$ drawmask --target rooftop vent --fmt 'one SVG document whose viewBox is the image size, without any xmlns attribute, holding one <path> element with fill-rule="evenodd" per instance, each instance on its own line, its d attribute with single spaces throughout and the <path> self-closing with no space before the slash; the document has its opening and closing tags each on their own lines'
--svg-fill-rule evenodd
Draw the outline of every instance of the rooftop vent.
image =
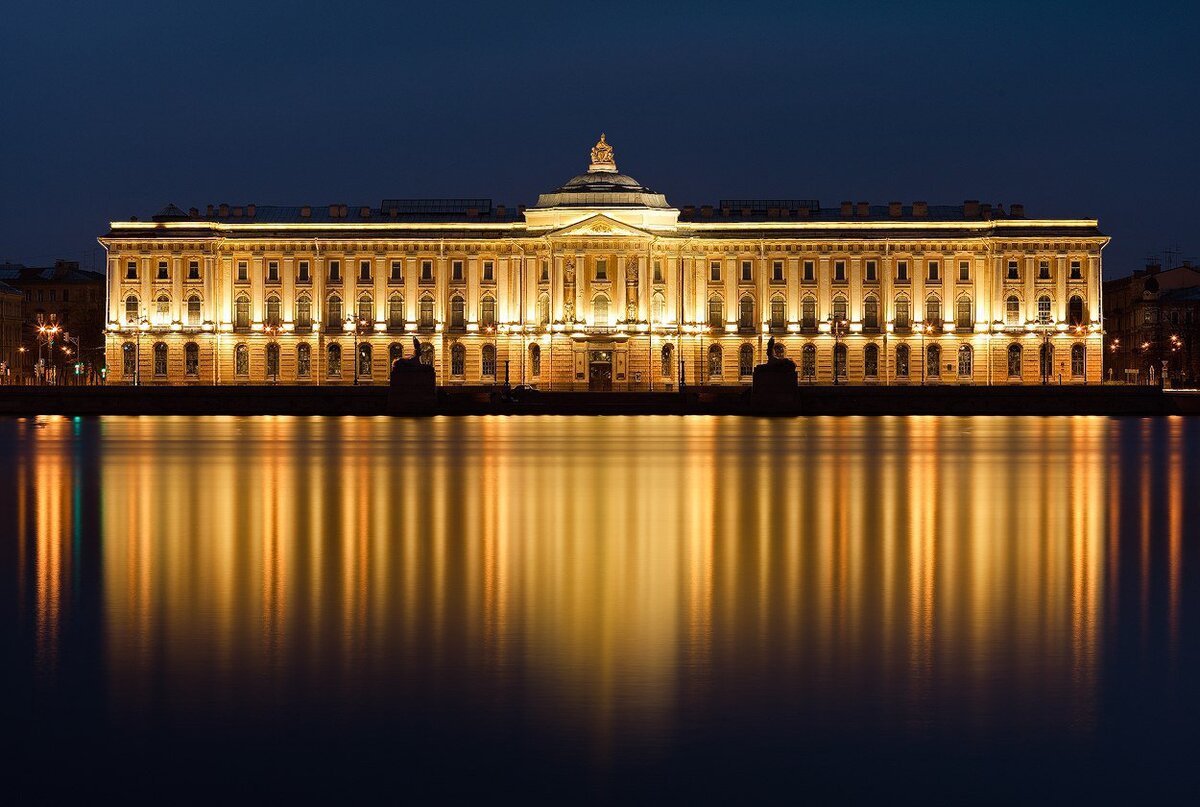
<svg viewBox="0 0 1200 807">
<path fill-rule="evenodd" d="M 902 202 L 896 201 L 889 202 L 888 210 L 889 208 L 889 216 L 892 218 L 899 218 L 902 216 L 903 208 Z"/>
<path fill-rule="evenodd" d="M 928 212 L 928 204 L 924 201 L 914 201 L 912 208 L 913 216 L 923 218 L 927 216 Z"/>
<path fill-rule="evenodd" d="M 853 203 L 850 201 L 842 201 L 840 205 L 840 215 L 844 218 L 849 218 L 852 214 Z"/>
<path fill-rule="evenodd" d="M 857 216 L 861 218 L 865 218 L 869 216 L 869 202 L 861 201 L 857 205 Z"/>
</svg>

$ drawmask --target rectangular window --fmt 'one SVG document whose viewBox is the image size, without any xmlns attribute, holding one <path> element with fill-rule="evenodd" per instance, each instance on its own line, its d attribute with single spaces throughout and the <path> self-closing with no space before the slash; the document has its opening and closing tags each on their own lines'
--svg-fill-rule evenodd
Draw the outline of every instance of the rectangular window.
<svg viewBox="0 0 1200 807">
<path fill-rule="evenodd" d="M 780 260 L 775 260 L 772 265 L 772 281 L 777 282 L 784 282 L 784 262 Z"/>
<path fill-rule="evenodd" d="M 1070 279 L 1082 279 L 1081 262 L 1077 260 L 1073 260 L 1070 264 Z"/>
<path fill-rule="evenodd" d="M 868 281 L 877 281 L 877 262 L 874 260 L 869 260 L 865 262 L 865 279 Z"/>
<path fill-rule="evenodd" d="M 402 272 L 402 261 L 392 261 L 390 267 L 390 274 L 389 279 L 393 282 L 397 282 L 402 281 L 403 277 Z"/>
<path fill-rule="evenodd" d="M 248 263 L 245 261 L 239 261 L 237 265 L 237 281 L 248 281 Z"/>
<path fill-rule="evenodd" d="M 740 278 L 742 282 L 752 282 L 753 278 L 753 265 L 751 261 L 741 261 L 741 276 Z"/>
<path fill-rule="evenodd" d="M 126 279 L 133 280 L 137 280 L 137 265 L 135 261 L 129 261 L 127 264 Z"/>
<path fill-rule="evenodd" d="M 835 261 L 834 268 L 834 281 L 846 281 L 846 265 L 845 261 Z"/>
<path fill-rule="evenodd" d="M 595 280 L 600 281 L 607 281 L 607 263 L 605 259 L 597 259 L 595 263 Z"/>
<path fill-rule="evenodd" d="M 49 292 L 49 302 L 56 302 L 56 290 L 52 289 Z"/>
<path fill-rule="evenodd" d="M 1051 277 L 1049 261 L 1043 260 L 1039 262 L 1039 272 L 1038 276 L 1039 280 L 1049 280 Z"/>
<path fill-rule="evenodd" d="M 169 280 L 168 265 L 166 261 L 161 261 L 158 263 L 157 278 L 159 280 Z"/>
<path fill-rule="evenodd" d="M 340 282 L 340 261 L 336 260 L 331 260 L 329 263 L 328 277 L 331 282 Z"/>
<path fill-rule="evenodd" d="M 279 263 L 275 261 L 268 262 L 267 281 L 279 281 Z"/>
<path fill-rule="evenodd" d="M 304 283 L 310 282 L 310 262 L 306 260 L 298 261 L 298 281 Z"/>
<path fill-rule="evenodd" d="M 833 300 L 832 307 L 832 319 L 836 322 L 844 322 L 848 317 L 848 311 L 847 302 L 844 298 L 838 297 Z"/>
<path fill-rule="evenodd" d="M 64 289 L 62 295 L 62 301 L 65 303 L 69 301 L 69 290 Z"/>
<path fill-rule="evenodd" d="M 1015 261 L 1009 261 L 1007 265 L 1007 280 L 1019 280 L 1020 278 L 1019 267 L 1018 262 L 1014 260 Z"/>
<path fill-rule="evenodd" d="M 970 266 L 969 262 L 964 261 L 959 263 L 959 281 L 970 281 Z"/>
<path fill-rule="evenodd" d="M 462 281 L 464 278 L 464 262 L 461 260 L 454 260 L 452 263 L 451 279 L 455 281 Z"/>
<path fill-rule="evenodd" d="M 544 283 L 549 283 L 549 265 L 548 261 L 544 260 L 541 263 L 540 275 L 539 282 Z"/>
<path fill-rule="evenodd" d="M 422 260 L 421 265 L 421 272 L 420 279 L 423 281 L 433 281 L 433 264 L 432 260 Z"/>
<path fill-rule="evenodd" d="M 941 301 L 931 297 L 926 304 L 926 323 L 936 326 L 941 326 L 942 320 Z"/>
<path fill-rule="evenodd" d="M 663 268 L 661 260 L 655 260 L 653 263 L 653 282 L 658 283 L 663 283 Z"/>
<path fill-rule="evenodd" d="M 894 325 L 897 330 L 905 331 L 911 327 L 909 301 L 902 298 L 895 301 L 895 310 Z"/>
<path fill-rule="evenodd" d="M 815 262 L 810 260 L 803 261 L 803 273 L 802 280 L 811 282 L 815 280 Z"/>
<path fill-rule="evenodd" d="M 486 282 L 494 281 L 494 265 L 493 261 L 488 260 L 482 262 L 482 280 Z"/>
<path fill-rule="evenodd" d="M 371 279 L 371 262 L 368 260 L 361 260 L 359 266 L 359 275 L 358 277 L 359 281 L 369 282 Z"/>
<path fill-rule="evenodd" d="M 193 260 L 188 263 L 188 279 L 193 280 L 199 280 L 200 276 L 199 261 Z"/>
<path fill-rule="evenodd" d="M 907 282 L 909 278 L 908 271 L 908 261 L 898 261 L 896 271 L 896 280 L 898 281 Z"/>
<path fill-rule="evenodd" d="M 928 261 L 928 273 L 927 277 L 929 281 L 933 281 L 935 282 L 940 280 L 940 263 L 937 261 Z"/>
<path fill-rule="evenodd" d="M 717 283 L 721 281 L 721 263 L 718 261 L 712 261 L 710 264 L 710 282 Z"/>
</svg>

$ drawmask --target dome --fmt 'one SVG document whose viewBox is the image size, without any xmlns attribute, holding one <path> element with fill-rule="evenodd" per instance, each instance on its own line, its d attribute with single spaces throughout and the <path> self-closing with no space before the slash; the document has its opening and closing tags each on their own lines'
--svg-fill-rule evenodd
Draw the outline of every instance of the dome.
<svg viewBox="0 0 1200 807">
<path fill-rule="evenodd" d="M 663 194 L 655 193 L 632 177 L 617 172 L 612 150 L 602 133 L 600 140 L 591 151 L 591 163 L 588 171 L 573 177 L 552 193 L 540 194 L 535 208 L 574 207 L 645 207 L 668 209 L 669 205 Z"/>
</svg>

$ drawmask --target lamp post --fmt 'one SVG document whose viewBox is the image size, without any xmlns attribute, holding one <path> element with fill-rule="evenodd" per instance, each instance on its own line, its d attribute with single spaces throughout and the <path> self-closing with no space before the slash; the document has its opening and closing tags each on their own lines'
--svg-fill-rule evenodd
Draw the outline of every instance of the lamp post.
<svg viewBox="0 0 1200 807">
<path fill-rule="evenodd" d="M 833 355 L 833 382 L 835 386 L 839 384 L 840 367 L 838 358 L 839 354 L 839 347 L 841 346 L 840 337 L 843 329 L 846 325 L 848 321 L 841 319 L 834 319 L 831 324 L 831 329 L 833 333 L 835 341 Z"/>
<path fill-rule="evenodd" d="M 23 345 L 18 346 L 19 360 L 18 383 L 24 385 L 24 374 L 26 359 L 25 355 L 27 352 L 27 348 Z"/>
<path fill-rule="evenodd" d="M 353 342 L 353 384 L 358 386 L 359 380 L 359 346 L 358 337 L 360 329 L 367 325 L 366 319 L 357 319 L 353 317 L 347 317 L 345 321 L 347 329 L 352 330 Z"/>
<path fill-rule="evenodd" d="M 925 334 L 927 327 L 923 322 L 914 326 L 920 335 L 921 341 L 921 385 L 925 386 L 927 355 L 925 348 Z"/>
<path fill-rule="evenodd" d="M 268 352 L 273 345 L 276 349 L 274 356 L 274 363 L 268 362 L 268 367 L 271 371 L 271 380 L 273 384 L 278 384 L 279 364 L 280 359 L 278 351 L 277 336 L 279 327 L 273 324 L 268 326 L 264 329 L 269 338 Z"/>
</svg>

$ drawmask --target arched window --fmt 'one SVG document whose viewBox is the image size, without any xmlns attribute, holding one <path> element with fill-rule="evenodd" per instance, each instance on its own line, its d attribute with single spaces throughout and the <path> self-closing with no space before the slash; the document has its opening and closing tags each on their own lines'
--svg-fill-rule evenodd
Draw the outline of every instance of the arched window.
<svg viewBox="0 0 1200 807">
<path fill-rule="evenodd" d="M 778 295 L 772 298 L 770 305 L 770 314 L 769 327 L 774 331 L 781 331 L 785 329 L 786 325 L 786 300 L 781 296 Z"/>
<path fill-rule="evenodd" d="M 495 378 L 497 370 L 496 346 L 489 344 L 485 344 L 482 349 L 482 357 L 481 361 L 482 367 L 482 376 L 490 378 Z"/>
<path fill-rule="evenodd" d="M 327 374 L 330 376 L 340 376 L 342 371 L 342 350 L 340 344 L 335 343 L 328 345 L 327 352 Z"/>
<path fill-rule="evenodd" d="M 1071 373 L 1073 378 L 1084 378 L 1086 371 L 1086 353 L 1084 344 L 1076 343 L 1071 347 Z"/>
<path fill-rule="evenodd" d="M 927 324 L 933 327 L 940 327 L 942 323 L 942 315 L 941 302 L 938 297 L 932 295 L 926 298 L 926 316 L 925 320 Z"/>
<path fill-rule="evenodd" d="M 166 343 L 159 342 L 154 344 L 153 349 L 153 373 L 155 377 L 163 378 L 167 376 L 168 350 Z"/>
<path fill-rule="evenodd" d="M 817 311 L 815 298 L 811 296 L 806 296 L 802 301 L 801 310 L 802 310 L 801 323 L 803 329 L 810 330 L 817 328 Z"/>
<path fill-rule="evenodd" d="M 361 378 L 371 378 L 372 374 L 372 348 L 371 344 L 364 342 L 360 342 L 358 346 L 357 371 L 357 375 Z"/>
<path fill-rule="evenodd" d="M 235 301 L 235 316 L 234 327 L 240 329 L 248 329 L 250 326 L 250 297 L 243 293 L 238 295 Z"/>
<path fill-rule="evenodd" d="M 164 293 L 160 293 L 156 299 L 155 320 L 157 324 L 164 325 L 170 323 L 170 298 Z"/>
<path fill-rule="evenodd" d="M 1011 378 L 1020 378 L 1022 374 L 1022 346 L 1018 343 L 1013 342 L 1007 347 L 1007 364 L 1008 376 Z"/>
<path fill-rule="evenodd" d="M 135 344 L 131 342 L 125 342 L 122 347 L 122 376 L 127 379 L 132 379 L 136 376 L 137 358 L 137 352 Z"/>
<path fill-rule="evenodd" d="M 373 300 L 370 294 L 364 293 L 359 295 L 357 302 L 357 315 L 358 325 L 370 325 L 375 319 L 374 315 Z"/>
<path fill-rule="evenodd" d="M 193 294 L 189 296 L 187 303 L 187 324 L 192 327 L 201 325 L 201 308 L 202 302 L 200 296 Z"/>
<path fill-rule="evenodd" d="M 959 377 L 969 379 L 973 376 L 973 351 L 971 346 L 967 344 L 961 344 L 958 350 L 958 373 Z"/>
<path fill-rule="evenodd" d="M 343 329 L 344 320 L 341 297 L 336 294 L 332 294 L 328 299 L 326 309 L 327 314 L 326 319 L 327 326 L 329 330 L 339 331 Z"/>
<path fill-rule="evenodd" d="M 968 331 L 973 329 L 973 306 L 972 299 L 968 296 L 958 297 L 957 303 L 956 318 L 956 330 L 964 330 Z"/>
<path fill-rule="evenodd" d="M 484 296 L 480 302 L 480 325 L 485 328 L 494 328 L 496 324 L 496 312 L 495 300 L 490 296 Z"/>
<path fill-rule="evenodd" d="M 235 346 L 235 376 L 245 377 L 249 375 L 250 368 L 249 350 L 247 344 L 241 343 Z"/>
<path fill-rule="evenodd" d="M 755 327 L 755 303 L 753 298 L 749 295 L 743 295 L 739 301 L 739 315 L 738 326 L 740 331 L 752 331 Z"/>
<path fill-rule="evenodd" d="M 941 350 L 939 345 L 935 343 L 927 346 L 926 351 L 926 376 L 935 378 L 940 377 L 940 369 Z"/>
<path fill-rule="evenodd" d="M 427 366 L 434 367 L 434 349 L 432 343 L 426 342 L 421 345 L 421 363 Z"/>
<path fill-rule="evenodd" d="M 808 343 L 802 347 L 801 364 L 801 373 L 803 377 L 810 380 L 815 378 L 816 368 L 816 350 L 814 344 Z"/>
<path fill-rule="evenodd" d="M 665 296 L 660 292 L 656 292 L 652 295 L 651 312 L 652 321 L 661 323 L 665 321 L 666 317 Z"/>
<path fill-rule="evenodd" d="M 1084 301 L 1080 296 L 1076 295 L 1070 298 L 1068 308 L 1068 314 L 1069 324 L 1073 326 L 1081 326 L 1084 322 Z"/>
<path fill-rule="evenodd" d="M 833 353 L 834 359 L 834 369 L 835 377 L 841 379 L 846 378 L 847 372 L 847 356 L 848 352 L 847 347 L 844 343 L 839 342 L 835 345 Z"/>
<path fill-rule="evenodd" d="M 306 295 L 301 295 L 297 300 L 295 322 L 297 329 L 302 330 L 310 330 L 312 326 L 312 311 L 310 298 Z"/>
<path fill-rule="evenodd" d="M 139 308 L 137 296 L 130 294 L 125 299 L 125 313 L 127 323 L 137 323 L 139 316 Z"/>
<path fill-rule="evenodd" d="M 1049 295 L 1040 295 L 1037 301 L 1038 319 L 1038 324 L 1044 325 L 1048 325 L 1052 323 L 1052 301 Z"/>
<path fill-rule="evenodd" d="M 266 346 L 266 373 L 269 379 L 273 381 L 278 381 L 280 364 L 280 348 L 278 343 L 272 342 Z"/>
<path fill-rule="evenodd" d="M 708 350 L 708 369 L 710 377 L 720 377 L 723 373 L 723 356 L 721 348 L 719 344 L 711 344 Z"/>
<path fill-rule="evenodd" d="M 784 358 L 786 354 L 785 345 L 781 340 L 774 342 L 773 355 L 778 358 Z"/>
<path fill-rule="evenodd" d="M 911 327 L 911 310 L 909 298 L 901 296 L 896 298 L 895 305 L 894 328 L 899 331 L 908 331 Z"/>
<path fill-rule="evenodd" d="M 724 305 L 721 297 L 713 296 L 708 301 L 708 326 L 713 329 L 723 329 L 724 325 Z"/>
<path fill-rule="evenodd" d="M 434 302 L 431 295 L 425 294 L 419 299 L 419 327 L 423 329 L 431 329 L 435 327 L 434 312 Z"/>
<path fill-rule="evenodd" d="M 311 346 L 306 343 L 302 343 L 297 346 L 297 376 L 301 378 L 306 378 L 310 376 L 311 372 Z"/>
<path fill-rule="evenodd" d="M 541 352 L 540 345 L 534 343 L 529 346 L 529 358 L 530 372 L 531 376 L 535 378 L 540 376 L 541 368 Z"/>
<path fill-rule="evenodd" d="M 537 306 L 537 324 L 543 327 L 548 326 L 550 322 L 550 299 L 548 294 L 543 293 L 538 297 Z"/>
<path fill-rule="evenodd" d="M 739 375 L 743 377 L 751 376 L 753 374 L 754 360 L 754 354 L 753 347 L 747 343 L 743 343 L 739 349 Z"/>
<path fill-rule="evenodd" d="M 877 331 L 879 327 L 879 307 L 878 300 L 873 296 L 869 296 L 864 300 L 863 307 L 863 326 L 865 330 L 872 331 Z"/>
<path fill-rule="evenodd" d="M 867 378 L 877 378 L 879 365 L 879 349 L 877 345 L 873 343 L 868 343 L 864 348 L 864 376 Z"/>
<path fill-rule="evenodd" d="M 1054 348 L 1052 343 L 1044 342 L 1041 346 L 1039 351 L 1040 367 L 1040 373 L 1043 378 L 1048 380 L 1053 376 L 1054 370 L 1053 366 L 1054 356 Z"/>
<path fill-rule="evenodd" d="M 451 349 L 451 375 L 460 377 L 465 375 L 465 358 L 466 352 L 463 343 L 455 343 Z"/>
<path fill-rule="evenodd" d="M 185 356 L 185 375 L 192 378 L 198 377 L 199 373 L 199 347 L 196 343 L 190 342 L 184 346 Z"/>
<path fill-rule="evenodd" d="M 661 351 L 661 377 L 671 377 L 673 374 L 673 345 L 668 343 L 663 345 Z"/>
<path fill-rule="evenodd" d="M 281 302 L 278 296 L 273 294 L 267 297 L 265 307 L 265 326 L 278 328 L 281 324 L 282 319 L 281 314 Z"/>
<path fill-rule="evenodd" d="M 1008 325 L 1016 325 L 1020 324 L 1020 299 L 1015 295 L 1010 295 L 1006 298 L 1005 309 L 1005 323 Z"/>
<path fill-rule="evenodd" d="M 403 346 L 399 343 L 390 343 L 388 350 L 388 367 L 391 368 L 395 362 L 403 357 Z"/>
<path fill-rule="evenodd" d="M 846 298 L 839 295 L 832 300 L 832 318 L 834 322 L 845 322 L 848 318 L 848 306 Z"/>
<path fill-rule="evenodd" d="M 910 355 L 909 346 L 902 344 L 896 347 L 895 356 L 895 374 L 897 378 L 907 379 L 910 375 Z"/>
<path fill-rule="evenodd" d="M 450 299 L 450 316 L 449 327 L 453 330 L 461 330 L 465 329 L 465 299 L 461 296 L 457 294 Z"/>
<path fill-rule="evenodd" d="M 592 306 L 593 310 L 592 315 L 593 325 L 602 326 L 607 326 L 609 323 L 609 298 L 602 294 L 594 297 Z"/>
<path fill-rule="evenodd" d="M 405 321 L 404 316 L 404 297 L 398 292 L 394 292 L 389 296 L 388 303 L 388 327 L 394 330 L 402 329 Z"/>
</svg>

